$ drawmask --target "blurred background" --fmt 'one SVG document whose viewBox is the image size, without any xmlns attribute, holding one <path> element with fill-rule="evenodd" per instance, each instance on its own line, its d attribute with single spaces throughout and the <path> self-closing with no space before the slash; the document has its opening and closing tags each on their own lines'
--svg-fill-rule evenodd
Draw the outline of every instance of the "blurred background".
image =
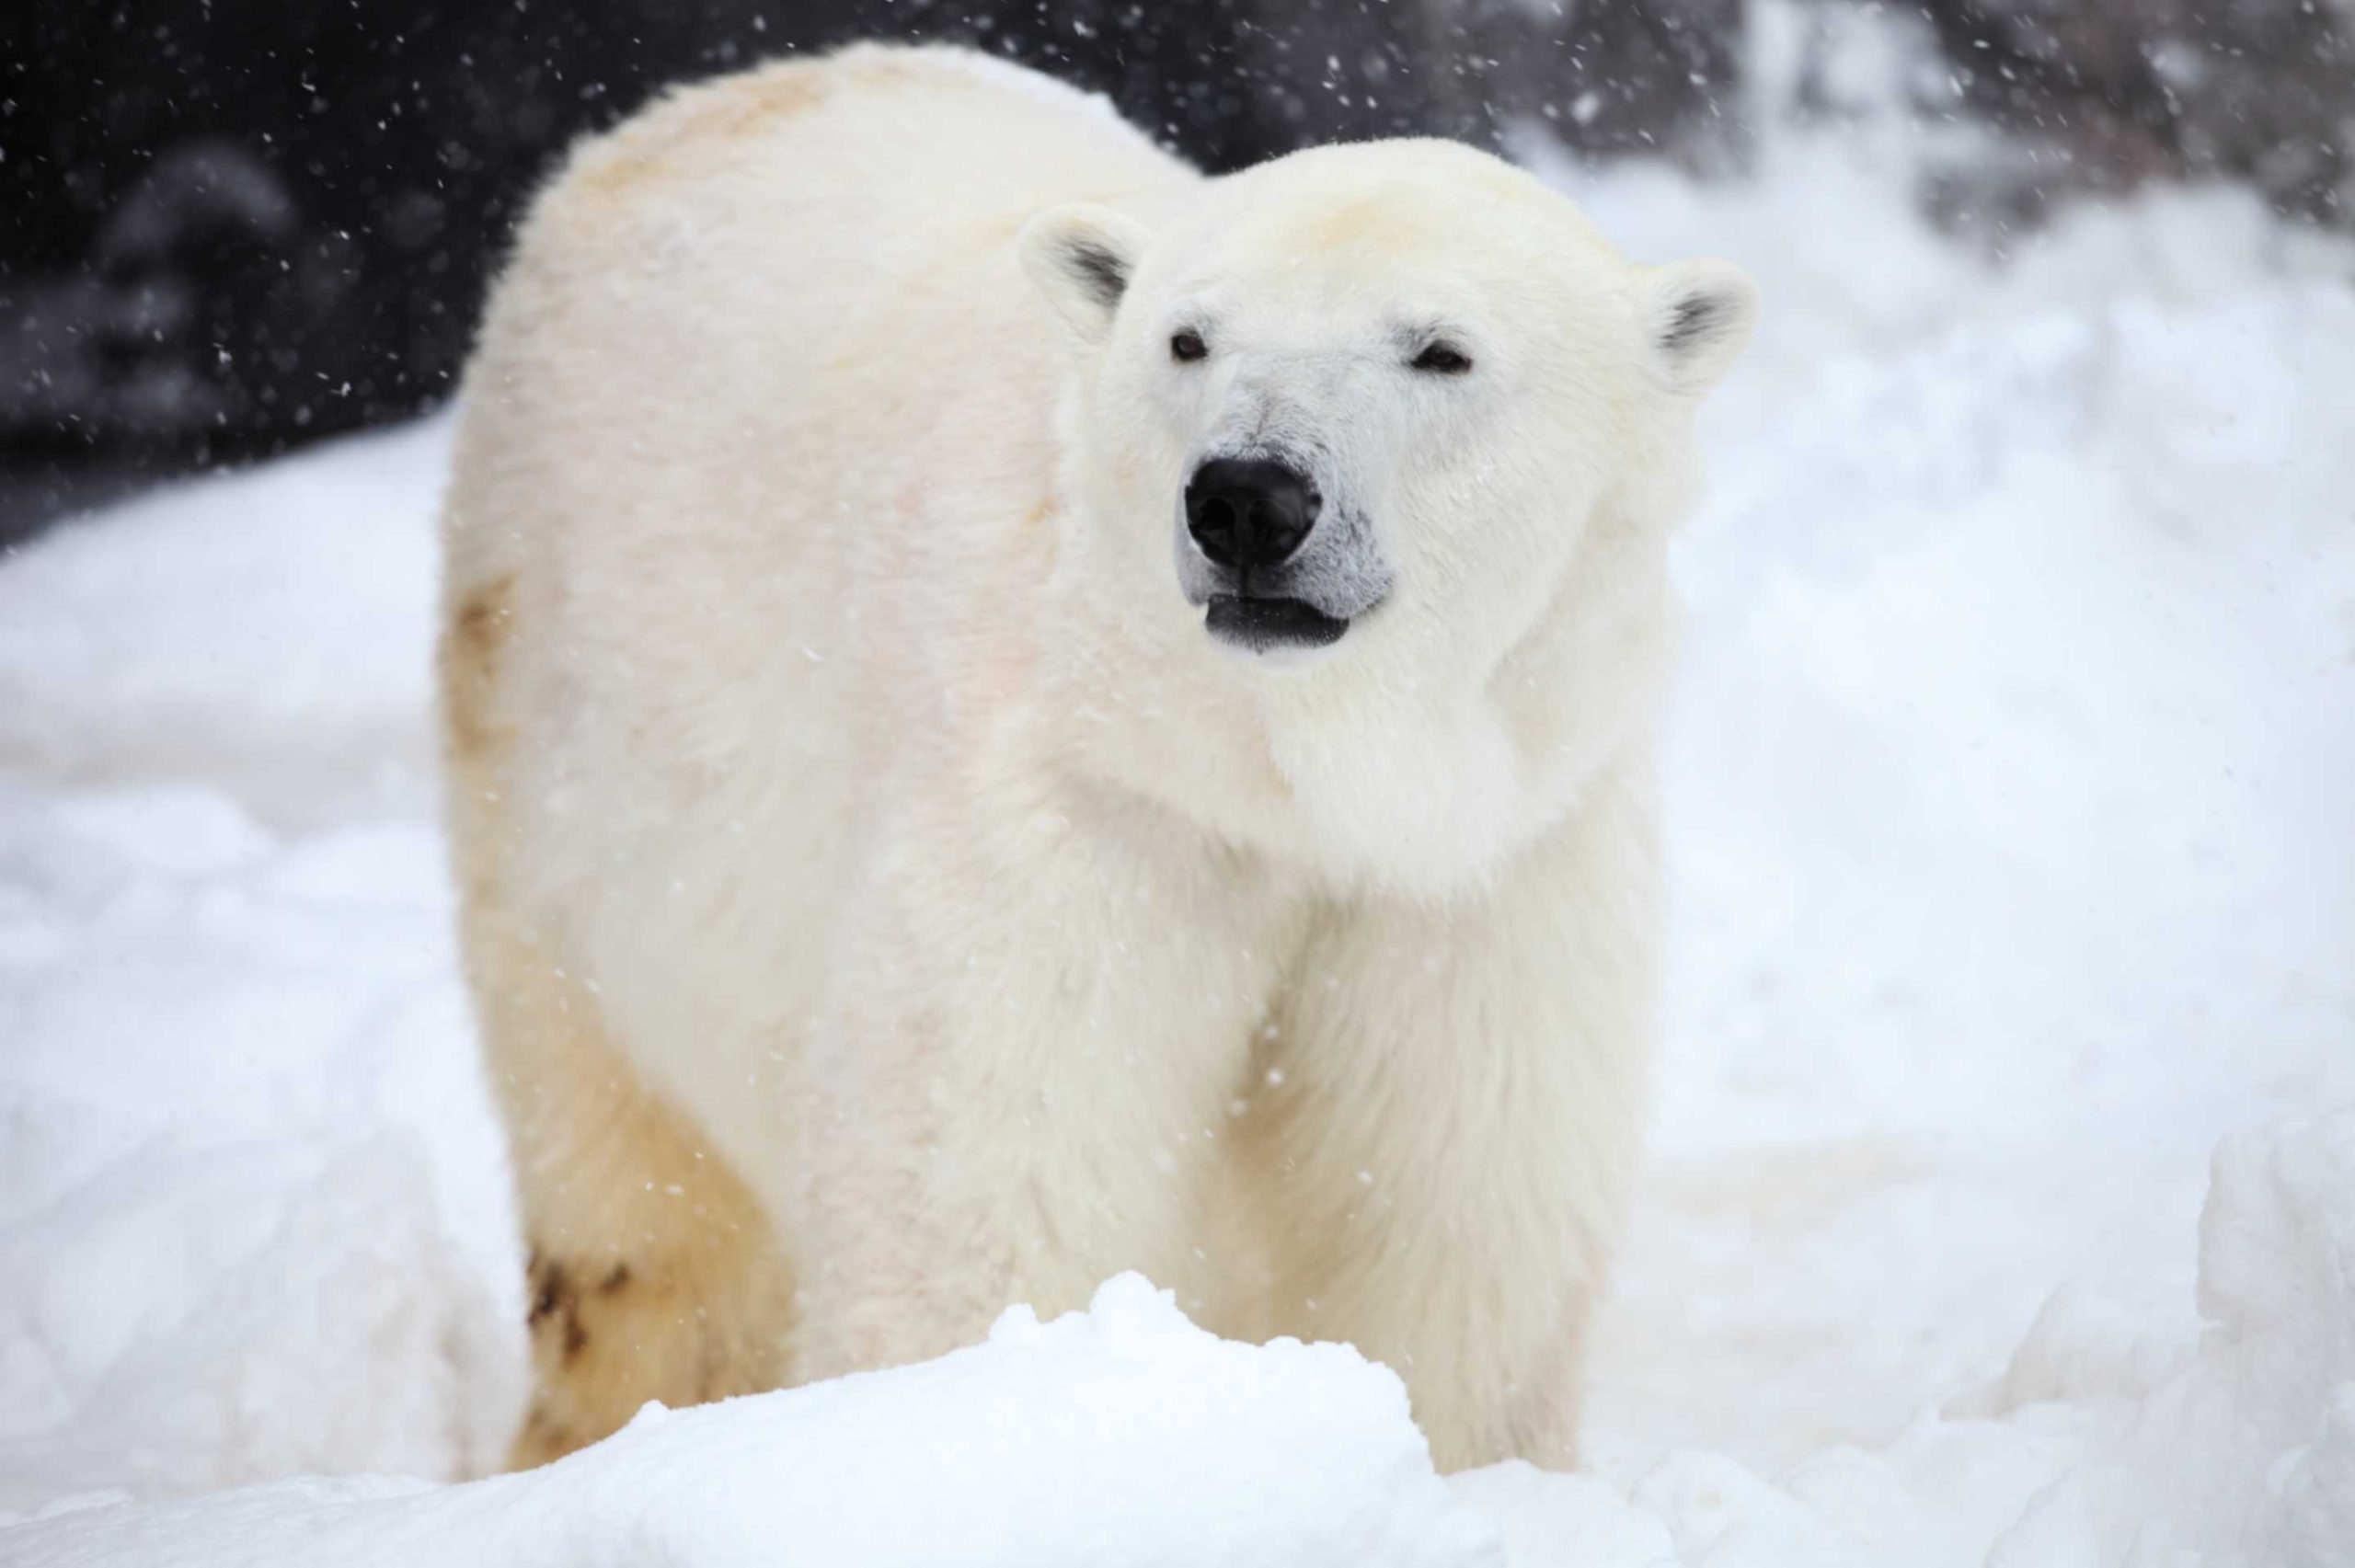
<svg viewBox="0 0 2355 1568">
<path fill-rule="evenodd" d="M 1581 159 L 1666 158 L 1705 176 L 1737 177 L 1749 163 L 1761 113 L 1825 120 L 1843 114 L 1858 17 L 1877 21 L 1874 97 L 1896 95 L 1923 121 L 1991 127 L 1962 156 L 1920 169 L 1917 198 L 1938 223 L 1993 242 L 2078 194 L 2186 178 L 2246 181 L 2277 211 L 2327 228 L 2347 225 L 2355 109 L 2355 14 L 2340 0 L 1928 0 L 1917 6 L 1820 0 L 1796 7 L 1798 59 L 1760 100 L 1746 0 L 616 0 L 594 6 L 544 0 L 141 0 L 128 5 L 21 0 L 0 15 L 0 543 L 162 475 L 273 454 L 329 434 L 411 417 L 451 395 L 485 290 L 521 205 L 569 140 L 627 115 L 663 86 L 859 36 L 956 40 L 1028 63 L 1109 94 L 1124 112 L 1212 169 L 1229 169 L 1314 141 L 1413 132 L 1558 148 Z"/>
</svg>

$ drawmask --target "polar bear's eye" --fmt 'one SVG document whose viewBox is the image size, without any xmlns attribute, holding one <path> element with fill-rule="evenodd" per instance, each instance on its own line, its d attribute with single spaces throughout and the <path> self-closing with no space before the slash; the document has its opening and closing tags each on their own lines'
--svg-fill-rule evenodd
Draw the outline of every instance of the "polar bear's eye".
<svg viewBox="0 0 2355 1568">
<path fill-rule="evenodd" d="M 1207 353 L 1207 346 L 1200 335 L 1189 329 L 1182 329 L 1173 335 L 1170 340 L 1170 350 L 1174 359 L 1181 362 L 1191 362 L 1203 359 Z"/>
<path fill-rule="evenodd" d="M 1459 376 L 1473 368 L 1470 357 L 1452 345 L 1442 341 L 1430 344 L 1410 361 L 1410 367 L 1416 371 Z"/>
</svg>

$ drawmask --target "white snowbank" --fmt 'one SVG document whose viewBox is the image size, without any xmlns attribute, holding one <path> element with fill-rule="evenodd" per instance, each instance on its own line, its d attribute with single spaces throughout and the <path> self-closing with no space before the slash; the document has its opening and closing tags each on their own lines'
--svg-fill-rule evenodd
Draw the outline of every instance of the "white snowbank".
<svg viewBox="0 0 2355 1568">
<path fill-rule="evenodd" d="M 193 1492 L 302 1470 L 378 1469 L 442 1476 L 495 1461 L 519 1407 L 522 1294 L 498 1133 L 469 1052 L 438 837 L 423 822 L 364 823 L 281 840 L 213 789 L 157 782 L 67 792 L 0 775 L 0 1509 L 96 1485 Z"/>
<path fill-rule="evenodd" d="M 1106 1283 L 1089 1310 L 1042 1325 L 1025 1309 L 1008 1311 L 985 1344 L 920 1366 L 676 1413 L 650 1405 L 616 1437 L 538 1472 L 434 1490 L 403 1482 L 283 1483 L 188 1502 L 76 1511 L 0 1536 L 0 1551 L 24 1568 L 95 1564 L 440 1564 L 446 1568 L 578 1568 L 763 1563 L 1088 1565 L 1467 1565 L 1502 1562 L 1495 1528 L 1453 1501 L 1433 1471 L 1397 1378 L 1341 1345 L 1232 1345 L 1190 1327 L 1167 1298 L 1132 1275 Z"/>
<path fill-rule="evenodd" d="M 2042 1562 L 2253 1563 L 2303 1568 L 2355 1562 L 2355 1110 L 2228 1139 L 2219 1151 L 2201 1227 L 2200 1309 L 2209 1322 L 2196 1353 L 2158 1373 L 2132 1354 L 2121 1358 L 2114 1315 L 2058 1297 L 2015 1357 L 1994 1405 L 2025 1415 L 2045 1401 L 2091 1407 L 2089 1457 L 2007 1537 L 1995 1568 Z"/>
<path fill-rule="evenodd" d="M 2054 1297 L 1999 1384 L 1945 1416 L 1925 1414 L 1878 1453 L 1838 1447 L 1801 1461 L 1773 1484 L 1725 1456 L 1688 1450 L 1669 1456 L 1620 1500 L 1601 1484 L 1509 1466 L 1454 1479 L 1457 1494 L 1505 1524 L 1517 1564 L 1679 1564 L 1744 1568 L 1817 1563 L 1902 1568 L 2316 1568 L 2355 1561 L 2355 1109 L 2226 1140 L 2200 1227 L 2200 1306 L 2211 1321 L 2195 1346 L 2161 1347 L 2140 1336 L 2133 1314 L 2074 1291 Z"/>
<path fill-rule="evenodd" d="M 354 807 L 426 805 L 415 787 L 430 746 L 419 657 L 434 590 L 437 554 L 431 530 L 419 527 L 438 486 L 448 438 L 438 422 L 340 442 L 328 461 L 297 459 L 174 486 L 113 509 L 103 529 L 63 528 L 16 555 L 0 574 L 0 767 L 90 783 L 157 773 L 224 785 L 266 820 L 318 823 Z"/>
<path fill-rule="evenodd" d="M 2198 1350 L 2155 1362 L 2120 1354 L 2115 1317 L 2080 1303 L 2048 1309 L 1980 1419 L 1924 1419 L 1878 1456 L 1843 1448 L 1807 1460 L 1773 1485 L 1721 1455 L 1678 1453 L 1625 1494 L 1606 1482 L 1510 1464 L 1439 1482 L 1395 1376 L 1343 1346 L 1223 1343 L 1187 1324 L 1167 1298 L 1132 1275 L 1106 1284 L 1089 1310 L 1042 1326 L 1026 1309 L 1008 1311 L 985 1345 L 921 1366 L 674 1413 L 651 1405 L 620 1436 L 543 1471 L 443 1488 L 401 1480 L 293 1481 L 174 1503 L 70 1500 L 0 1536 L 7 1561 L 30 1568 L 168 1564 L 489 1564 L 943 1563 L 1521 1564 L 1521 1568 L 1823 1563 L 2013 1568 L 2044 1564 L 2335 1564 L 2355 1547 L 2355 1111 L 2226 1144 L 2202 1229 L 2201 1299 L 2213 1321 Z"/>
<path fill-rule="evenodd" d="M 2355 1562 L 2355 260 L 2223 193 L 2173 193 L 2081 213 L 1995 265 L 1928 235 L 1902 199 L 1903 160 L 1858 135 L 1768 144 L 1756 183 L 1701 189 L 1658 170 L 1563 177 L 1637 255 L 1731 254 L 1759 272 L 1769 304 L 1760 345 L 1708 417 L 1717 486 L 1679 560 L 1694 616 L 1671 758 L 1673 958 L 1657 1154 L 1595 1355 L 1585 1475 L 1500 1467 L 1445 1483 L 1521 1563 L 2206 1568 Z M 662 1418 L 543 1476 L 449 1487 L 496 1461 L 522 1388 L 521 1287 L 505 1177 L 455 982 L 425 723 L 433 500 L 448 428 L 437 421 L 140 500 L 0 563 L 0 1511 L 74 1510 L 0 1532 L 0 1562 L 531 1561 L 881 1561 L 869 1539 L 953 1560 L 1142 1562 L 1289 1549 L 1288 1561 L 1481 1561 L 1483 1536 L 1435 1490 L 1387 1380 L 1339 1351 L 1217 1345 L 1133 1293 L 933 1367 Z"/>
</svg>

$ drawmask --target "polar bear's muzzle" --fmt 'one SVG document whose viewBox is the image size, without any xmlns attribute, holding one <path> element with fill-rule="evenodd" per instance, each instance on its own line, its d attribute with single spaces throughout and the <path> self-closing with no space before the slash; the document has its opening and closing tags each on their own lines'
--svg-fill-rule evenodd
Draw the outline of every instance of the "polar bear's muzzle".
<svg viewBox="0 0 2355 1568">
<path fill-rule="evenodd" d="M 1380 598 L 1332 592 L 1350 574 L 1333 571 L 1332 548 L 1338 536 L 1360 531 L 1319 526 L 1327 509 L 1317 486 L 1300 467 L 1277 456 L 1214 456 L 1198 464 L 1183 493 L 1180 578 L 1189 601 L 1205 608 L 1205 626 L 1214 639 L 1253 653 L 1325 647 L 1339 640 L 1355 618 Z"/>
<path fill-rule="evenodd" d="M 1207 603 L 1205 627 L 1215 639 L 1258 653 L 1278 647 L 1322 647 L 1338 640 L 1350 628 L 1350 620 L 1326 614 L 1305 601 L 1290 598 L 1268 598 L 1240 594 L 1212 596 Z"/>
</svg>

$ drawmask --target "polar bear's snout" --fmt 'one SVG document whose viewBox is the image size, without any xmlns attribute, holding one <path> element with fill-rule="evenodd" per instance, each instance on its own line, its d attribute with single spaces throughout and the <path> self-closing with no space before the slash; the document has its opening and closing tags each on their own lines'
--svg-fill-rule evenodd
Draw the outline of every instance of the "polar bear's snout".
<svg viewBox="0 0 2355 1568">
<path fill-rule="evenodd" d="M 1199 573 L 1207 631 L 1216 639 L 1253 653 L 1329 647 L 1349 630 L 1350 618 L 1309 599 L 1290 567 L 1309 539 L 1324 506 L 1315 482 L 1289 462 L 1269 457 L 1213 457 L 1199 464 L 1186 487 L 1182 503 L 1186 532 L 1207 571 Z"/>
<path fill-rule="evenodd" d="M 1215 640 L 1255 655 L 1327 648 L 1348 633 L 1353 621 L 1375 606 L 1387 589 L 1387 574 L 1373 557 L 1369 534 L 1342 509 L 1327 509 L 1321 487 L 1302 464 L 1278 452 L 1208 454 L 1195 465 L 1181 498 L 1178 544 L 1184 597 L 1205 611 L 1205 628 Z"/>
</svg>

